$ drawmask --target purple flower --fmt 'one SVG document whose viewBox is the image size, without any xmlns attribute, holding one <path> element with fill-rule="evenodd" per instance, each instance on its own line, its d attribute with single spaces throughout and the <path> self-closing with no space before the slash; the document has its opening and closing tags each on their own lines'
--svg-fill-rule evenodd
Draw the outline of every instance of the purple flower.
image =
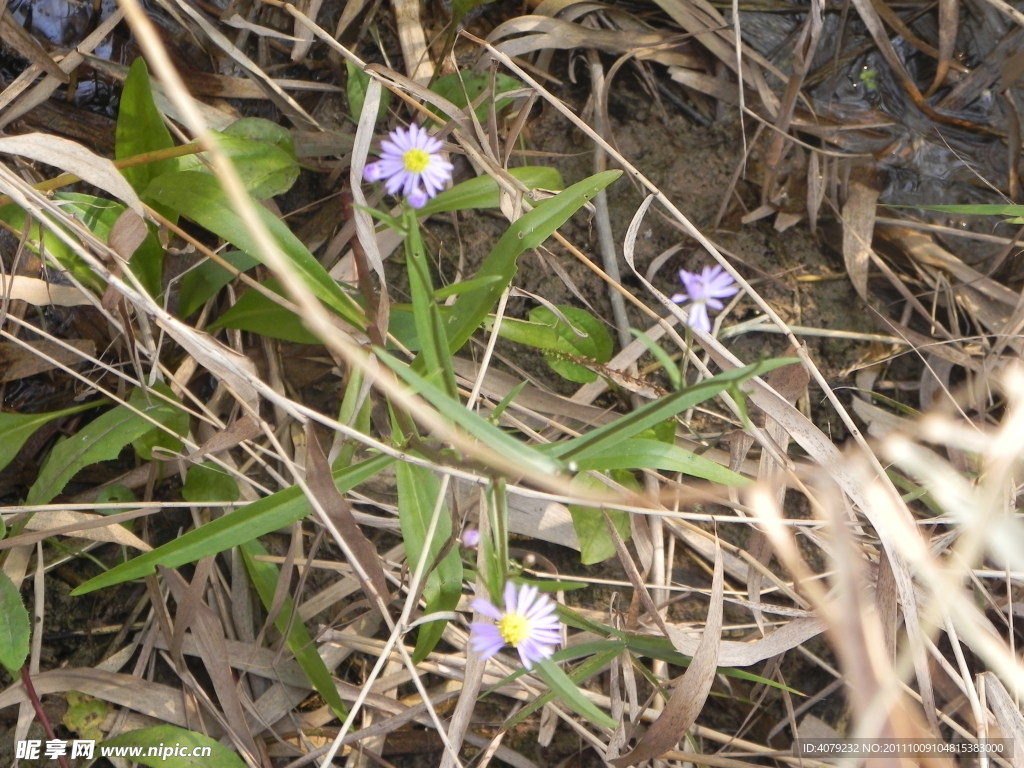
<svg viewBox="0 0 1024 768">
<path fill-rule="evenodd" d="M 504 612 L 483 598 L 473 599 L 472 606 L 475 611 L 495 620 L 497 624 L 474 622 L 471 626 L 470 647 L 487 659 L 493 656 L 507 644 L 518 651 L 525 667 L 529 669 L 534 663 L 550 657 L 561 640 L 561 625 L 555 613 L 556 603 L 532 585 L 522 585 L 518 588 L 511 582 L 507 582 L 504 591 Z"/>
<path fill-rule="evenodd" d="M 464 530 L 462 534 L 461 541 L 463 546 L 470 549 L 476 548 L 479 544 L 480 538 L 480 534 L 477 529 L 469 527 Z"/>
<path fill-rule="evenodd" d="M 734 296 L 740 290 L 731 276 L 719 265 L 705 266 L 700 274 L 680 270 L 679 276 L 686 292 L 672 295 L 672 301 L 678 303 L 688 301 L 692 303 L 689 313 L 689 322 L 692 327 L 710 333 L 711 326 L 708 309 L 720 310 L 724 307 L 720 300 Z"/>
<path fill-rule="evenodd" d="M 451 178 L 453 165 L 442 159 L 440 152 L 442 148 L 442 142 L 431 137 L 424 128 L 412 124 L 407 130 L 400 127 L 391 132 L 389 140 L 382 141 L 381 159 L 364 167 L 364 177 L 368 182 L 384 181 L 387 192 L 393 195 L 401 192 L 413 208 L 422 208 L 429 199 L 435 196 Z"/>
</svg>

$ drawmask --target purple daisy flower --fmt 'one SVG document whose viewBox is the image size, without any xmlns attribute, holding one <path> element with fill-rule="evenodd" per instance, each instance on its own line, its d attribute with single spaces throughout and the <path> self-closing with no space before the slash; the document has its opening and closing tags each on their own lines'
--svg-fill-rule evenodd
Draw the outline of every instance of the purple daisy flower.
<svg viewBox="0 0 1024 768">
<path fill-rule="evenodd" d="M 739 289 L 732 277 L 719 265 L 704 267 L 701 273 L 693 273 L 680 269 L 679 276 L 686 293 L 678 293 L 671 297 L 672 301 L 678 303 L 691 302 L 688 320 L 692 327 L 710 333 L 711 325 L 708 308 L 718 311 L 724 307 L 720 300 L 734 296 Z"/>
<path fill-rule="evenodd" d="M 504 612 L 484 598 L 475 598 L 472 603 L 473 610 L 495 620 L 497 624 L 474 622 L 471 626 L 470 647 L 488 660 L 506 645 L 510 645 L 518 651 L 524 665 L 528 670 L 535 663 L 551 656 L 556 646 L 561 643 L 561 623 L 555 614 L 556 604 L 551 598 L 543 594 L 534 586 L 524 584 L 518 587 L 511 582 L 507 582 L 504 591 Z"/>
<path fill-rule="evenodd" d="M 401 192 L 413 208 L 421 208 L 444 187 L 451 178 L 453 165 L 441 158 L 442 142 L 430 136 L 424 128 L 412 124 L 407 130 L 400 127 L 392 131 L 389 138 L 382 141 L 381 159 L 364 167 L 364 177 L 368 182 L 384 181 L 387 192 L 393 195 Z"/>
</svg>

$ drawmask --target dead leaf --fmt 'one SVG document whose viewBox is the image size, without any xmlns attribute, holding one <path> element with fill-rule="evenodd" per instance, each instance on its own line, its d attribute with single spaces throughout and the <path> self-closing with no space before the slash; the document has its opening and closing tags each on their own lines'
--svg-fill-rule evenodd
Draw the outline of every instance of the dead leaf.
<svg viewBox="0 0 1024 768">
<path fill-rule="evenodd" d="M 306 434 L 308 467 L 306 481 L 310 490 L 339 532 L 338 542 L 373 606 L 383 611 L 390 596 L 385 575 L 377 551 L 356 523 L 348 503 L 342 496 L 334 482 L 328 463 L 311 424 L 307 423 Z"/>
<path fill-rule="evenodd" d="M 718 655 L 724 603 L 724 575 L 720 546 L 716 553 L 708 614 L 704 630 L 693 656 L 693 660 L 676 686 L 668 702 L 658 719 L 651 725 L 632 751 L 627 755 L 608 761 L 617 768 L 622 768 L 658 757 L 674 747 L 696 719 L 703 707 L 714 680 L 719 662 Z"/>
<path fill-rule="evenodd" d="M 845 265 L 851 281 L 861 299 L 867 300 L 868 296 L 867 290 L 869 266 L 871 261 L 872 243 L 879 192 L 871 184 L 855 180 L 850 183 L 848 196 L 842 210 L 843 236 L 843 253 Z"/>
<path fill-rule="evenodd" d="M 0 137 L 0 152 L 18 155 L 59 168 L 109 193 L 126 204 L 139 215 L 143 216 L 143 206 L 136 193 L 111 161 L 95 154 L 85 146 L 61 137 L 39 133 L 33 133 L 16 136 Z"/>
<path fill-rule="evenodd" d="M 0 343 L 0 382 L 15 381 L 62 366 L 75 366 L 83 361 L 83 357 L 96 355 L 95 343 L 89 339 L 66 340 L 61 343 L 45 340 Z"/>
<path fill-rule="evenodd" d="M 54 284 L 37 278 L 17 275 L 7 279 L 5 286 L 6 294 L 9 299 L 24 301 L 35 306 L 81 306 L 95 304 L 95 300 L 88 296 L 75 286 Z"/>
</svg>

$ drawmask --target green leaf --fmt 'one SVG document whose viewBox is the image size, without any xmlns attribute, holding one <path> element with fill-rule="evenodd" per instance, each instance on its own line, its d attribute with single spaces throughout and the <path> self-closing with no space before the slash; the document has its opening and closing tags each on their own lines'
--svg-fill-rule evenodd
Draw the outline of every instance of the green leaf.
<svg viewBox="0 0 1024 768">
<path fill-rule="evenodd" d="M 0 470 L 6 468 L 15 458 L 30 436 L 43 426 L 53 420 L 85 411 L 96 407 L 107 402 L 102 400 L 83 404 L 58 411 L 35 414 L 0 413 L 0 434 L 4 435 L 0 443 Z"/>
<path fill-rule="evenodd" d="M 405 244 L 406 261 L 416 334 L 421 346 L 420 357 L 428 379 L 437 383 L 451 397 L 456 397 L 457 387 L 448 346 L 446 332 L 440 309 L 434 298 L 426 250 L 421 237 L 415 212 L 407 208 L 403 223 L 406 230 Z"/>
<path fill-rule="evenodd" d="M 29 651 L 30 619 L 17 588 L 6 572 L 0 570 L 0 616 L 4 617 L 0 624 L 0 662 L 15 679 L 27 658 Z"/>
<path fill-rule="evenodd" d="M 58 263 L 78 281 L 98 294 L 102 294 L 106 286 L 82 258 L 55 233 L 41 226 L 14 204 L 0 208 L 0 220 L 7 222 L 19 235 L 28 229 L 25 242 L 28 248 L 41 256 L 45 255 Z M 109 242 L 110 229 L 125 210 L 124 204 L 91 195 L 64 192 L 55 194 L 54 199 L 60 201 L 62 210 L 78 219 L 103 242 Z M 129 267 L 150 294 L 157 297 L 162 290 L 161 281 L 164 251 L 151 228 L 142 243 L 129 260 Z M 73 242 L 78 238 L 74 233 L 67 232 Z"/>
<path fill-rule="evenodd" d="M 72 595 L 80 595 L 154 573 L 157 565 L 172 568 L 217 554 L 291 524 L 309 515 L 312 508 L 299 487 L 293 486 L 222 516 L 150 552 L 135 558 L 89 580 L 72 591 Z M 381 471 L 393 461 L 391 457 L 382 455 L 332 473 L 339 491 L 344 493 Z"/>
<path fill-rule="evenodd" d="M 164 175 L 154 181 L 147 190 L 147 198 L 168 206 L 259 260 L 260 250 L 255 237 L 229 203 L 218 181 L 207 173 L 196 171 L 183 171 Z M 279 218 L 261 206 L 256 206 L 256 212 L 295 271 L 311 292 L 348 322 L 359 328 L 366 327 L 366 320 L 362 309 L 330 276 L 319 262 Z"/>
<path fill-rule="evenodd" d="M 115 133 L 115 158 L 122 159 L 174 147 L 174 142 L 153 99 L 150 79 L 145 60 L 139 56 L 131 65 L 122 90 Z M 123 168 L 122 174 L 135 190 L 141 194 L 153 179 L 162 174 L 179 170 L 183 165 L 177 157 L 146 164 Z"/>
<path fill-rule="evenodd" d="M 276 628 L 286 639 L 287 645 L 313 686 L 339 719 L 343 720 L 348 716 L 348 711 L 337 690 L 332 677 L 305 626 L 299 617 L 291 594 L 285 594 L 282 605 L 278 606 L 274 621 Z M 247 571 L 265 608 L 269 611 L 274 607 L 277 588 L 280 578 L 280 571 L 275 564 L 261 560 L 270 554 L 258 541 L 250 541 L 239 545 Z"/>
<path fill-rule="evenodd" d="M 597 375 L 583 364 L 572 359 L 578 358 L 585 362 L 603 364 L 610 360 L 613 352 L 613 342 L 604 324 L 584 309 L 570 306 L 558 306 L 557 310 L 563 315 L 561 319 L 546 306 L 538 306 L 529 312 L 530 321 L 554 330 L 555 343 L 547 347 L 543 347 L 547 364 L 563 378 L 576 383 L 589 383 L 596 380 Z"/>
<path fill-rule="evenodd" d="M 545 446 L 546 453 L 560 459 L 578 461 L 586 458 L 596 452 L 605 451 L 609 446 L 620 445 L 625 440 L 668 419 L 689 408 L 741 383 L 779 367 L 800 362 L 797 358 L 775 358 L 725 372 L 684 389 L 648 403 L 608 424 L 590 431 L 577 438 Z"/>
<path fill-rule="evenodd" d="M 354 122 L 361 118 L 370 79 L 369 75 L 350 61 L 346 60 L 347 75 L 346 86 L 346 92 L 350 114 Z M 386 115 L 390 102 L 391 92 L 385 89 L 382 91 L 375 122 Z"/>
<path fill-rule="evenodd" d="M 455 610 L 462 592 L 463 567 L 458 548 L 451 546 L 453 538 L 451 514 L 446 505 L 441 509 L 433 538 L 427 539 L 428 530 L 440 492 L 439 481 L 429 469 L 406 462 L 399 462 L 396 467 L 399 518 L 410 572 L 415 570 L 424 557 L 427 561 L 427 570 L 423 591 L 427 614 Z M 418 630 L 413 662 L 422 661 L 434 648 L 440 640 L 445 628 L 445 622 L 436 621 L 423 624 Z M 447 545 L 448 551 L 442 555 Z"/>
<path fill-rule="evenodd" d="M 578 470 L 603 470 L 624 469 L 628 470 L 653 469 L 680 473 L 724 485 L 738 487 L 748 485 L 751 480 L 711 460 L 676 445 L 646 438 L 631 438 L 615 443 L 609 443 L 587 452 L 586 457 L 575 460 Z"/>
<path fill-rule="evenodd" d="M 162 398 L 167 409 L 166 413 L 161 413 L 160 423 L 162 427 L 152 426 L 147 432 L 131 441 L 134 449 L 142 460 L 147 461 L 154 457 L 154 450 L 158 448 L 167 453 L 175 454 L 180 452 L 183 447 L 181 438 L 187 436 L 190 426 L 190 416 L 184 409 L 174 406 L 181 403 L 167 384 L 158 381 L 149 390 L 137 389 L 130 394 L 128 404 L 141 410 L 151 403 Z"/>
<path fill-rule="evenodd" d="M 552 659 L 545 659 L 534 666 L 539 677 L 545 681 L 551 690 L 563 703 L 595 725 L 607 728 L 618 728 L 619 722 L 611 717 L 592 703 L 557 665 Z"/>
<path fill-rule="evenodd" d="M 286 129 L 268 121 L 256 118 L 245 118 L 233 124 L 217 137 L 218 145 L 232 160 L 246 189 L 256 200 L 265 200 L 286 192 L 293 186 L 300 173 L 300 167 L 296 159 L 291 136 Z"/>
<path fill-rule="evenodd" d="M 527 249 L 538 247 L 575 213 L 599 192 L 619 177 L 622 172 L 615 170 L 597 174 L 568 188 L 554 197 L 544 201 L 531 211 L 510 225 L 478 270 L 475 279 L 501 278 L 487 283 L 479 289 L 461 295 L 451 308 L 447 321 L 449 349 L 452 354 L 458 351 L 481 325 L 484 319 L 495 305 L 505 287 L 509 285 L 516 272 L 518 256 Z"/>
<path fill-rule="evenodd" d="M 57 444 L 50 452 L 35 482 L 29 490 L 26 502 L 30 506 L 48 503 L 62 492 L 67 483 L 83 468 L 104 461 L 116 459 L 124 447 L 154 429 L 152 421 L 162 424 L 169 423 L 180 417 L 181 409 L 155 397 L 146 402 L 136 402 L 135 406 L 120 405 L 96 418 L 77 433 Z M 137 401 L 133 393 L 132 400 Z"/>
<path fill-rule="evenodd" d="M 631 526 L 629 514 L 621 510 L 611 509 L 599 509 L 578 505 L 569 505 L 569 510 L 580 547 L 580 559 L 582 564 L 589 565 L 605 561 L 616 554 L 615 544 L 607 528 L 606 519 L 610 520 L 620 538 L 627 542 L 631 535 Z M 607 487 L 597 479 L 582 473 L 572 480 L 574 486 L 596 491 Z M 627 472 L 619 471 L 612 473 L 613 478 L 621 484 L 634 490 L 638 490 L 638 482 Z"/>
<path fill-rule="evenodd" d="M 563 469 L 561 462 L 551 460 L 535 448 L 525 445 L 475 413 L 468 410 L 457 400 L 452 398 L 416 372 L 408 365 L 398 360 L 382 349 L 376 349 L 379 360 L 387 365 L 415 391 L 437 409 L 442 415 L 491 448 L 524 466 L 531 466 L 534 470 L 547 474 L 559 474 Z"/>
<path fill-rule="evenodd" d="M 181 493 L 183 499 L 192 503 L 237 501 L 240 496 L 238 485 L 235 479 L 221 468 L 212 462 L 208 461 L 199 464 L 194 464 L 189 467 Z"/>
<path fill-rule="evenodd" d="M 497 183 L 491 176 L 485 175 L 462 182 L 432 198 L 425 206 L 416 212 L 421 217 L 446 212 L 487 208 L 497 208 L 499 204 L 499 192 Z M 510 174 L 528 189 L 561 190 L 564 186 L 561 175 L 555 169 L 544 166 L 526 166 L 508 170 Z"/>
<path fill-rule="evenodd" d="M 181 279 L 180 286 L 179 315 L 184 318 L 188 318 L 235 278 L 234 274 L 213 260 L 206 260 L 197 267 L 188 271 Z M 238 251 L 230 251 L 222 254 L 222 258 L 240 272 L 244 272 L 259 264 L 258 260 L 248 254 Z"/>
<path fill-rule="evenodd" d="M 519 89 L 524 85 L 513 77 L 499 73 L 481 72 L 469 70 L 460 70 L 439 77 L 430 87 L 432 91 L 461 109 L 465 109 L 482 95 L 488 93 L 489 97 L 482 100 L 475 109 L 476 118 L 482 122 L 486 121 L 491 110 L 492 100 L 495 113 L 499 112 L 512 103 L 513 98 L 500 98 L 501 94 Z M 453 118 L 448 115 L 444 115 L 449 120 Z"/>
<path fill-rule="evenodd" d="M 316 335 L 309 331 L 297 315 L 256 290 L 249 290 L 241 295 L 236 302 L 217 318 L 208 328 L 212 331 L 228 328 L 252 332 L 267 337 L 303 344 L 318 345 L 323 343 Z M 279 282 L 268 279 L 263 285 L 269 289 L 279 293 Z"/>
<path fill-rule="evenodd" d="M 172 725 L 161 725 L 127 732 L 102 742 L 99 749 L 120 748 L 124 750 L 120 755 L 111 749 L 111 755 L 128 758 L 132 762 L 156 768 L 246 768 L 246 763 L 233 751 L 208 736 Z M 191 757 L 195 748 L 208 748 L 209 756 Z M 160 749 L 159 754 L 149 755 L 150 748 Z"/>
</svg>

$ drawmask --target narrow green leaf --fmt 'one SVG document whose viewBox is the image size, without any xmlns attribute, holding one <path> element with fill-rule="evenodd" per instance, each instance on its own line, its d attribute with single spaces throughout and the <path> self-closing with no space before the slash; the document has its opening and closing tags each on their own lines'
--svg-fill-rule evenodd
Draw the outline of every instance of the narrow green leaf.
<svg viewBox="0 0 1024 768">
<path fill-rule="evenodd" d="M 132 762 L 156 768 L 246 768 L 246 763 L 233 751 L 208 736 L 172 725 L 161 725 L 127 732 L 106 740 L 99 746 L 104 749 L 110 748 L 112 755 L 127 758 Z M 195 748 L 209 748 L 209 756 L 193 757 Z M 160 750 L 159 754 L 150 755 L 149 750 L 154 747 Z M 119 755 L 114 750 L 118 748 L 124 751 Z"/>
<path fill-rule="evenodd" d="M 445 328 L 438 305 L 434 298 L 426 250 L 421 237 L 415 212 L 408 208 L 403 222 L 406 232 L 405 242 L 406 260 L 416 335 L 421 345 L 420 354 L 426 377 L 437 384 L 451 397 L 456 397 L 457 387 L 448 346 Z"/>
<path fill-rule="evenodd" d="M 578 470 L 653 469 L 680 473 L 728 486 L 740 487 L 751 483 L 749 479 L 713 461 L 679 446 L 645 438 L 632 438 L 613 443 L 608 443 L 588 451 L 585 458 L 575 459 Z"/>
<path fill-rule="evenodd" d="M 621 170 L 599 173 L 572 186 L 552 198 L 546 200 L 511 225 L 486 258 L 476 274 L 475 279 L 500 278 L 496 281 L 486 283 L 478 290 L 461 295 L 451 308 L 447 323 L 449 350 L 453 354 L 461 348 L 481 325 L 484 319 L 495 305 L 505 287 L 510 284 L 516 272 L 518 256 L 528 249 L 538 247 L 575 213 L 599 192 L 619 177 Z"/>
<path fill-rule="evenodd" d="M 174 419 L 181 413 L 180 409 L 154 397 L 149 403 L 141 403 L 133 408 L 126 405 L 120 405 L 96 418 L 77 433 L 59 443 L 52 449 L 26 499 L 27 506 L 46 504 L 62 492 L 67 483 L 83 468 L 104 461 L 116 459 L 124 447 L 153 429 L 152 420 L 164 424 Z"/>
<path fill-rule="evenodd" d="M 595 725 L 614 729 L 620 724 L 589 700 L 552 659 L 545 659 L 537 664 L 534 668 L 539 676 L 545 681 L 551 690 L 563 703 Z"/>
<path fill-rule="evenodd" d="M 29 651 L 30 619 L 17 588 L 6 572 L 0 570 L 0 615 L 3 619 L 0 623 L 0 662 L 15 679 L 18 675 L 19 671 L 26 661 Z"/>
<path fill-rule="evenodd" d="M 416 213 L 422 217 L 444 212 L 488 208 L 497 208 L 499 204 L 499 192 L 497 183 L 492 177 L 484 175 L 462 182 L 432 198 Z M 555 169 L 544 166 L 526 166 L 509 169 L 509 173 L 528 189 L 560 190 L 565 186 L 561 176 Z"/>
<path fill-rule="evenodd" d="M 77 587 L 71 594 L 80 595 L 154 573 L 157 565 L 173 568 L 216 554 L 286 526 L 307 516 L 311 510 L 309 503 L 300 488 L 293 486 L 216 519 L 154 550 L 115 567 Z M 382 455 L 332 473 L 340 492 L 344 493 L 381 471 L 393 461 L 391 457 Z"/>
<path fill-rule="evenodd" d="M 604 450 L 608 446 L 615 445 L 712 397 L 724 390 L 779 367 L 799 362 L 797 358 L 778 358 L 763 361 L 719 374 L 680 391 L 651 402 L 616 420 L 576 438 L 550 445 L 545 452 L 560 459 L 577 461 L 586 458 L 594 451 Z"/>
<path fill-rule="evenodd" d="M 435 475 L 427 468 L 400 461 L 396 466 L 399 517 L 410 573 L 416 569 L 423 558 L 427 559 L 427 570 L 423 591 L 427 614 L 455 610 L 462 592 L 463 567 L 458 548 L 451 545 L 453 539 L 451 514 L 446 505 L 440 510 L 438 522 L 432 539 L 427 539 L 428 530 L 438 499 L 440 485 Z M 425 624 L 419 627 L 413 661 L 422 661 L 434 648 L 440 640 L 445 627 L 444 622 L 436 621 Z"/>
<path fill-rule="evenodd" d="M 146 191 L 146 198 L 168 206 L 257 259 L 261 255 L 256 239 L 229 203 L 216 178 L 205 172 L 183 171 L 164 175 L 154 181 Z M 361 328 L 365 327 L 366 321 L 363 311 L 329 274 L 302 243 L 279 218 L 261 206 L 256 206 L 257 213 L 288 260 L 310 291 L 352 325 Z"/>
<path fill-rule="evenodd" d="M 15 458 L 29 437 L 40 428 L 51 421 L 85 411 L 97 407 L 107 401 L 94 401 L 58 411 L 34 414 L 0 413 L 0 432 L 3 436 L 0 446 L 0 470 L 6 468 Z"/>
<path fill-rule="evenodd" d="M 317 649 L 304 623 L 300 620 L 292 596 L 286 594 L 282 605 L 278 606 L 274 622 L 277 629 L 286 639 L 287 645 L 315 689 L 332 709 L 338 718 L 343 720 L 348 716 L 348 711 L 338 692 L 331 675 Z M 280 578 L 280 569 L 272 563 L 258 559 L 270 555 L 260 542 L 254 540 L 240 544 L 240 550 L 248 573 L 264 606 L 268 611 L 273 607 L 278 583 Z"/>
<path fill-rule="evenodd" d="M 559 474 L 564 467 L 560 462 L 549 458 L 533 448 L 522 443 L 478 415 L 468 410 L 458 401 L 448 396 L 405 363 L 397 360 L 384 350 L 376 349 L 379 360 L 387 365 L 415 391 L 430 403 L 445 417 L 494 450 L 524 466 L 529 466 L 545 474 Z"/>
</svg>

